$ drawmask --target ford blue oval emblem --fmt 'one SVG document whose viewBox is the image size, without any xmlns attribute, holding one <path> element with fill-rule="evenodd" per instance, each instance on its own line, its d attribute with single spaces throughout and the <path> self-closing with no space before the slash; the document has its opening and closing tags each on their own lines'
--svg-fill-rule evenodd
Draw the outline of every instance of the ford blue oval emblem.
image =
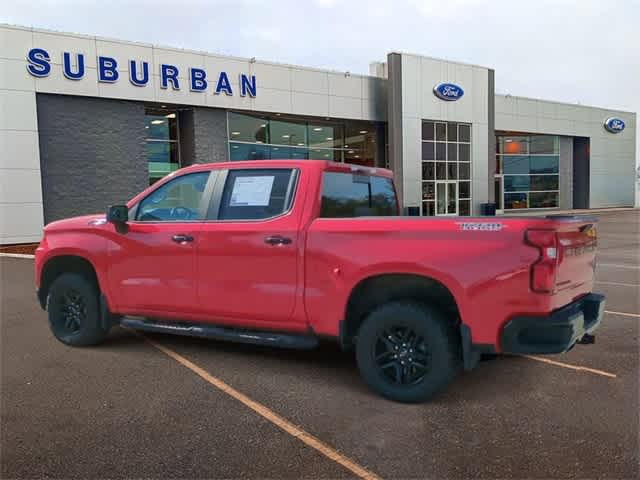
<svg viewBox="0 0 640 480">
<path fill-rule="evenodd" d="M 439 98 L 446 101 L 455 101 L 460 99 L 464 94 L 464 90 L 460 86 L 450 83 L 441 83 L 436 85 L 433 90 L 435 95 Z"/>
<path fill-rule="evenodd" d="M 606 130 L 612 133 L 618 133 L 622 132 L 625 128 L 625 123 L 622 119 L 614 117 L 610 117 L 605 121 L 604 126 Z"/>
</svg>

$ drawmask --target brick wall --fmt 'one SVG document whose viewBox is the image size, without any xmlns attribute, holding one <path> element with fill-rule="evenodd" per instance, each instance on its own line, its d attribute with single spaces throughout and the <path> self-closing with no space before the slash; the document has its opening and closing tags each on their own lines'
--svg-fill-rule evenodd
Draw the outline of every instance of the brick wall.
<svg viewBox="0 0 640 480">
<path fill-rule="evenodd" d="M 104 211 L 108 205 L 124 203 L 148 185 L 148 170 L 144 142 L 144 107 L 142 103 L 125 101 L 60 95 L 37 94 L 37 106 L 44 217 L 45 224 L 61 218 Z"/>
</svg>

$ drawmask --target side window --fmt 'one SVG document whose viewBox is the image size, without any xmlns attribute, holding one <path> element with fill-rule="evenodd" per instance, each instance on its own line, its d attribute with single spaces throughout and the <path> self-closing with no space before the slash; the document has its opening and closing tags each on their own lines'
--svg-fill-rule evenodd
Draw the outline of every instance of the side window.
<svg viewBox="0 0 640 480">
<path fill-rule="evenodd" d="M 254 220 L 265 219 L 280 215 L 289 210 L 292 204 L 297 176 L 297 170 L 291 169 L 257 169 L 237 170 L 229 170 L 221 199 L 219 211 L 219 220 Z"/>
<path fill-rule="evenodd" d="M 141 201 L 137 210 L 136 221 L 151 222 L 166 221 L 171 222 L 203 220 L 203 210 L 201 202 L 210 172 L 198 172 L 177 177 L 158 188 Z"/>
<path fill-rule="evenodd" d="M 392 180 L 388 178 L 336 172 L 324 172 L 323 177 L 323 186 L 321 210 L 320 217 L 337 218 L 344 218 L 364 216 L 394 216 L 398 215 L 397 199 Z"/>
</svg>

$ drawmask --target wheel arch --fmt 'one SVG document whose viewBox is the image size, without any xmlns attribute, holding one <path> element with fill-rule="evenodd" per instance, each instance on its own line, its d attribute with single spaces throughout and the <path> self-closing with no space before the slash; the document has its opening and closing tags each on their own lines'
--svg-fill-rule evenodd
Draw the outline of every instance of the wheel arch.
<svg viewBox="0 0 640 480">
<path fill-rule="evenodd" d="M 62 273 L 74 273 L 82 276 L 96 288 L 99 294 L 101 293 L 101 287 L 96 268 L 91 261 L 81 255 L 73 254 L 62 254 L 48 258 L 42 268 L 40 279 L 40 286 L 38 290 L 38 299 L 43 309 L 46 308 L 47 299 L 51 285 Z"/>
<path fill-rule="evenodd" d="M 439 280 L 430 276 L 411 273 L 386 273 L 369 276 L 359 281 L 351 291 L 347 301 L 344 315 L 340 330 L 340 341 L 342 346 L 347 348 L 351 346 L 360 326 L 368 314 L 380 305 L 393 301 L 402 300 L 416 300 L 433 306 L 438 309 L 457 326 L 462 324 L 459 303 L 450 288 Z"/>
</svg>

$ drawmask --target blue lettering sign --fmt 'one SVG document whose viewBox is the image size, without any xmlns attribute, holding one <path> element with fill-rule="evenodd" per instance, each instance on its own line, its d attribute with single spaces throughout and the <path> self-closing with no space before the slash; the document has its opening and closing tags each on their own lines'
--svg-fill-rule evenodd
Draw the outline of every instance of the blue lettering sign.
<svg viewBox="0 0 640 480">
<path fill-rule="evenodd" d="M 130 60 L 129 64 L 130 82 L 134 85 L 140 87 L 144 87 L 148 83 L 149 79 L 149 67 L 148 62 L 142 62 L 142 77 L 138 78 L 137 66 L 137 62 L 134 60 Z"/>
<path fill-rule="evenodd" d="M 232 88 L 226 72 L 222 71 L 224 72 L 220 72 L 219 78 L 216 86 L 215 93 L 220 94 L 223 90 L 228 96 L 233 95 Z"/>
<path fill-rule="evenodd" d="M 38 48 L 32 48 L 27 55 L 27 59 L 29 63 L 27 67 L 28 72 L 33 76 L 38 77 L 45 77 L 49 75 L 51 70 L 50 59 L 48 52 L 46 50 Z"/>
<path fill-rule="evenodd" d="M 464 90 L 460 86 L 450 83 L 441 83 L 436 85 L 433 90 L 435 95 L 439 98 L 446 101 L 456 101 L 460 99 L 464 94 Z"/>
<path fill-rule="evenodd" d="M 618 133 L 622 132 L 625 128 L 626 124 L 622 119 L 615 117 L 609 117 L 604 123 L 605 129 L 611 133 Z"/>
<path fill-rule="evenodd" d="M 110 57 L 98 56 L 98 82 L 113 83 L 117 81 L 119 77 L 119 73 L 117 69 L 117 61 Z"/>
<path fill-rule="evenodd" d="M 201 92 L 206 90 L 208 83 L 206 80 L 206 73 L 204 70 L 197 68 L 190 68 L 190 90 L 193 91 Z"/>
<path fill-rule="evenodd" d="M 246 76 L 248 75 L 240 74 L 240 96 L 245 97 L 248 93 L 250 97 L 254 98 L 256 95 L 256 78 L 254 74 L 250 78 Z"/>
<path fill-rule="evenodd" d="M 161 88 L 167 89 L 169 81 L 171 82 L 173 90 L 180 90 L 178 78 L 178 68 L 174 66 L 165 64 L 161 64 Z"/>
<path fill-rule="evenodd" d="M 76 54 L 76 60 L 77 70 L 74 72 L 72 68 L 71 55 L 69 52 L 63 52 L 63 73 L 65 77 L 74 80 L 79 80 L 83 78 L 85 72 L 84 61 L 84 55 L 80 53 Z"/>
<path fill-rule="evenodd" d="M 52 67 L 50 56 L 46 49 L 36 48 L 31 48 L 26 55 L 27 63 L 26 67 L 30 75 L 37 77 L 46 77 L 50 75 Z M 62 72 L 65 77 L 75 82 L 84 79 L 87 71 L 84 53 L 77 53 L 65 51 L 62 55 Z M 107 56 L 97 56 L 97 78 L 99 82 L 114 83 L 118 81 L 120 76 L 117 59 Z M 144 87 L 148 85 L 151 79 L 149 62 L 141 60 L 128 59 L 129 82 L 138 87 Z M 166 64 L 160 64 L 160 88 L 167 89 L 180 90 L 179 71 L 177 66 Z M 208 89 L 209 83 L 207 71 L 201 68 L 190 67 L 188 77 L 189 87 L 192 92 L 204 92 Z M 238 86 L 242 97 L 249 96 L 255 99 L 257 92 L 257 85 L 256 76 L 240 73 Z M 226 71 L 216 72 L 214 93 L 218 95 L 223 93 L 230 97 L 235 93 Z M 445 84 L 458 89 L 454 90 L 447 89 L 443 94 L 448 97 L 454 96 L 461 97 L 463 93 L 461 88 L 450 84 Z M 617 123 L 611 128 L 621 130 Z M 624 122 L 616 118 L 621 123 L 624 129 Z"/>
</svg>

